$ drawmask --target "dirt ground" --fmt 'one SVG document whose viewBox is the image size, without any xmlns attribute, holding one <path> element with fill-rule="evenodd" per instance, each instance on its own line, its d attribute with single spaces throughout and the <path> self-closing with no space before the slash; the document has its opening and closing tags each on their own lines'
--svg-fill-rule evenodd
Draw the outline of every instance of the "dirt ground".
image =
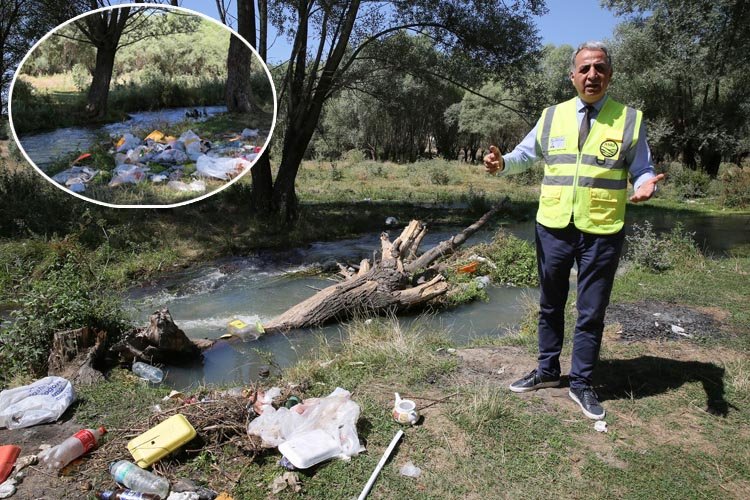
<svg viewBox="0 0 750 500">
<path fill-rule="evenodd" d="M 719 453 L 715 443 L 708 442 L 698 431 L 698 414 L 707 411 L 719 416 L 726 415 L 731 407 L 724 398 L 724 366 L 741 358 L 742 353 L 719 347 L 704 347 L 689 337 L 677 335 L 670 337 L 671 331 L 656 326 L 649 330 L 652 312 L 639 309 L 639 315 L 627 314 L 628 309 L 614 307 L 614 317 L 622 321 L 609 324 L 605 331 L 604 350 L 595 375 L 596 389 L 606 409 L 614 415 L 620 439 L 646 446 L 661 442 L 686 446 L 699 446 L 708 453 Z M 455 352 L 459 360 L 459 369 L 452 376 L 453 388 L 480 383 L 504 388 L 536 366 L 536 357 L 525 348 L 504 346 L 459 349 Z M 91 493 L 92 483 L 80 478 L 74 465 L 68 473 L 49 473 L 36 466 L 30 468 L 13 499 L 40 499 L 49 500 L 82 498 Z M 659 419 L 643 419 L 634 413 L 616 412 L 617 400 L 655 398 L 665 395 L 687 383 L 701 381 L 705 390 L 705 401 L 695 401 L 695 408 L 675 408 L 672 415 Z M 57 444 L 74 433 L 81 427 L 76 423 L 72 407 L 60 422 L 17 430 L 0 429 L 0 444 L 18 444 L 22 449 L 21 456 L 37 453 L 40 443 Z M 562 386 L 516 395 L 521 398 L 535 398 L 535 407 L 542 411 L 554 413 L 564 420 L 582 418 L 578 406 L 568 398 L 567 380 L 564 376 Z M 658 311 L 674 324 L 679 320 L 686 330 L 698 334 L 694 325 L 699 324 L 713 335 L 720 334 L 722 311 L 705 311 L 661 304 Z M 467 448 L 459 445 L 466 436 L 451 423 L 446 405 L 437 404 L 424 409 L 421 414 L 432 422 L 442 422 L 441 429 L 451 435 L 445 439 L 448 447 L 434 453 L 445 453 L 445 459 Z M 575 451 L 582 462 L 587 453 L 592 452 L 613 467 L 627 467 L 613 452 L 611 443 L 602 435 L 593 431 L 582 438 L 582 446 Z M 743 482 L 728 486 L 737 498 L 750 498 L 750 487 Z M 429 396 L 435 400 L 451 396 L 447 390 L 436 385 Z M 675 433 L 668 426 L 673 417 L 685 424 L 680 432 Z M 565 356 L 561 359 L 563 374 L 569 370 L 569 359 Z M 640 346 L 637 352 L 627 348 L 635 342 Z"/>
</svg>

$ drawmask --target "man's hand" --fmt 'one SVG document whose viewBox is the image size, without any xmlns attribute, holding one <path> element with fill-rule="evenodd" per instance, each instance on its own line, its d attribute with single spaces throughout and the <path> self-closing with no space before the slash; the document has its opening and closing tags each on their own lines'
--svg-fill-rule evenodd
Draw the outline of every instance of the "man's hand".
<svg viewBox="0 0 750 500">
<path fill-rule="evenodd" d="M 659 174 L 643 182 L 630 198 L 630 202 L 636 203 L 649 200 L 652 196 L 656 189 L 656 184 L 660 181 L 664 179 L 665 175 L 663 174 Z"/>
<path fill-rule="evenodd" d="M 504 162 L 502 157 L 499 152 L 498 148 L 493 145 L 489 147 L 490 153 L 485 156 L 484 159 L 485 171 L 488 173 L 493 174 L 504 169 Z"/>
</svg>

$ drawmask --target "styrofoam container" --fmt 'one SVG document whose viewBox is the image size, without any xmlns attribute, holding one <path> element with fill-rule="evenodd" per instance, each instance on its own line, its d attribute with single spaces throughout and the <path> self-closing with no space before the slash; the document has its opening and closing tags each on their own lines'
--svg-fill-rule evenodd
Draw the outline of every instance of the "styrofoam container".
<svg viewBox="0 0 750 500">
<path fill-rule="evenodd" d="M 300 433 L 278 446 L 279 451 L 298 469 L 305 469 L 324 461 L 341 455 L 341 447 L 339 441 L 323 430 L 317 429 L 316 430 Z"/>
<path fill-rule="evenodd" d="M 139 467 L 145 468 L 184 445 L 196 436 L 196 432 L 186 417 L 180 414 L 176 414 L 147 431 L 133 439 L 127 444 L 127 448 Z"/>
</svg>

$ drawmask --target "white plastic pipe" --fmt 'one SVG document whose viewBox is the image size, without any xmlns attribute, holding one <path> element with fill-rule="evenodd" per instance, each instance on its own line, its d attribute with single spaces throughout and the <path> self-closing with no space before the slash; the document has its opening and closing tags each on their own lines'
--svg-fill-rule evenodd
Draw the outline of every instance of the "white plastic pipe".
<svg viewBox="0 0 750 500">
<path fill-rule="evenodd" d="M 404 434 L 402 430 L 399 430 L 394 437 L 376 467 L 358 498 L 358 500 L 364 500 L 369 492 L 378 475 L 400 439 Z"/>
</svg>

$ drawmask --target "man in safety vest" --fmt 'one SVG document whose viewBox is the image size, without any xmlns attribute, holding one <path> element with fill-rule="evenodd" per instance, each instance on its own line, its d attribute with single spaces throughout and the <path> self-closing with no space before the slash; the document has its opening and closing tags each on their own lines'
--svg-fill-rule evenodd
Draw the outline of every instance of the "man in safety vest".
<svg viewBox="0 0 750 500">
<path fill-rule="evenodd" d="M 494 145 L 484 160 L 486 172 L 504 175 L 517 173 L 527 169 L 539 159 L 544 159 L 545 169 L 536 221 L 536 250 L 541 292 L 538 331 L 539 354 L 537 368 L 509 386 L 515 393 L 560 386 L 561 369 L 559 359 L 563 343 L 565 305 L 568 297 L 570 271 L 575 261 L 577 265 L 577 302 L 578 316 L 574 332 L 569 394 L 588 418 L 601 419 L 606 415 L 591 384 L 591 376 L 599 355 L 605 315 L 624 240 L 623 228 L 629 173 L 635 189 L 629 201 L 638 202 L 650 200 L 664 174 L 656 175 L 651 160 L 642 113 L 608 98 L 606 91 L 612 75 L 611 57 L 602 42 L 585 42 L 572 55 L 570 78 L 577 91 L 578 97 L 545 109 L 536 126 L 511 153 L 501 156 Z"/>
</svg>

